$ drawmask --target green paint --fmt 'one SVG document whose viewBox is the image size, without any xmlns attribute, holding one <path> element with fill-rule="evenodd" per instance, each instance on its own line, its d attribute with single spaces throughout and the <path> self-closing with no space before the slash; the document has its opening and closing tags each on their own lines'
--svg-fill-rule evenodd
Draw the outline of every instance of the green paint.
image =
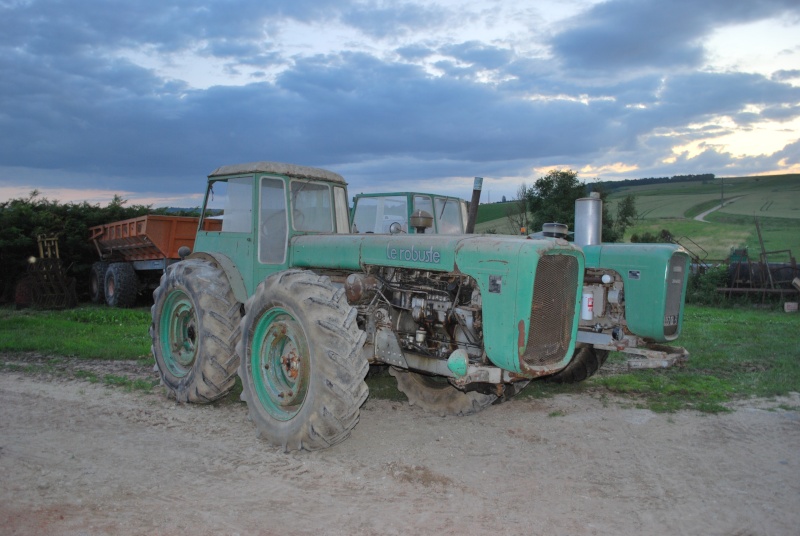
<svg viewBox="0 0 800 536">
<path fill-rule="evenodd" d="M 346 224 L 334 215 L 331 224 L 319 217 L 343 206 L 332 190 L 328 197 L 324 177 L 318 180 L 255 171 L 249 175 L 234 175 L 237 194 L 242 202 L 223 215 L 223 231 L 198 231 L 194 255 L 206 252 L 226 261 L 220 263 L 231 280 L 240 276 L 247 296 L 252 295 L 259 282 L 274 273 L 291 268 L 341 271 L 345 274 L 363 272 L 378 267 L 411 269 L 418 273 L 466 274 L 474 279 L 481 293 L 483 345 L 489 360 L 496 366 L 513 372 L 546 373 L 567 363 L 573 352 L 578 323 L 579 303 L 572 304 L 576 313 L 567 326 L 540 326 L 539 329 L 571 330 L 571 341 L 559 364 L 536 368 L 520 362 L 528 337 L 537 264 L 544 255 L 571 255 L 579 261 L 577 284 L 582 285 L 584 263 L 581 251 L 571 245 L 550 240 L 524 240 L 514 237 L 446 234 L 446 226 L 457 220 L 455 230 L 461 233 L 466 212 L 464 203 L 454 198 L 413 193 L 405 194 L 407 212 L 403 214 L 384 214 L 391 217 L 402 216 L 408 224 L 412 209 L 427 204 L 436 212 L 434 229 L 422 234 L 404 232 L 389 234 L 363 232 L 350 234 Z M 256 380 L 256 390 L 263 405 L 279 419 L 290 419 L 302 404 L 304 384 L 294 385 L 294 379 L 278 373 L 277 360 L 293 350 L 304 354 L 300 361 L 303 374 L 307 374 L 305 338 L 293 318 L 270 313 L 260 320 L 255 332 L 251 358 Z M 297 195 L 304 195 L 307 203 L 319 202 L 319 211 L 304 210 L 301 218 L 295 203 Z M 270 240 L 268 235 L 278 229 L 286 239 Z M 337 229 L 337 233 L 306 230 L 325 226 Z M 291 335 L 277 336 L 277 325 Z M 245 232 L 243 221 L 250 217 L 250 228 Z M 225 178 L 216 172 L 211 182 Z M 448 210 L 455 220 L 446 221 Z M 278 262 L 261 262 L 271 258 Z"/>
<path fill-rule="evenodd" d="M 281 308 L 275 308 L 266 312 L 255 324 L 250 356 L 251 372 L 258 398 L 262 406 L 276 419 L 286 421 L 294 417 L 301 409 L 307 393 L 311 370 L 308 345 L 302 328 L 290 314 Z"/>
<path fill-rule="evenodd" d="M 679 336 L 689 269 L 689 257 L 679 246 L 672 244 L 603 244 L 583 247 L 587 266 L 614 270 L 622 276 L 624 283 L 626 317 L 628 328 L 634 334 L 661 342 L 671 341 Z M 667 305 L 667 281 L 680 278 L 683 289 L 680 304 L 678 324 L 678 332 L 673 335 L 664 336 L 664 318 Z M 670 259 L 676 255 L 681 259 L 682 272 L 670 272 Z"/>
<path fill-rule="evenodd" d="M 468 369 L 468 356 L 465 350 L 460 349 L 453 352 L 448 358 L 447 363 L 448 369 L 452 371 L 457 378 L 462 378 L 467 375 Z"/>
<path fill-rule="evenodd" d="M 188 295 L 181 290 L 172 290 L 166 298 L 159 326 L 162 351 L 166 365 L 172 375 L 179 377 L 186 376 L 193 366 L 198 350 L 196 343 L 198 335 L 198 325 L 196 313 L 192 302 Z"/>
</svg>

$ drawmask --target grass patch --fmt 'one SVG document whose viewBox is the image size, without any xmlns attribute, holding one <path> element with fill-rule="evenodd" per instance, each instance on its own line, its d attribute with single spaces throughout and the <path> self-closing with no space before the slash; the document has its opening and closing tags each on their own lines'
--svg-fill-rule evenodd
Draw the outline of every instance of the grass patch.
<svg viewBox="0 0 800 536">
<path fill-rule="evenodd" d="M 749 225 L 742 224 L 730 225 L 724 223 L 708 222 L 701 222 L 690 219 L 653 219 L 651 220 L 637 220 L 630 228 L 626 230 L 625 241 L 629 241 L 633 234 L 643 234 L 647 232 L 657 234 L 664 229 L 668 231 L 691 251 L 705 260 L 722 260 L 727 258 L 730 254 L 731 249 L 745 245 L 751 240 L 751 234 L 755 234 L 755 228 L 751 220 Z"/>
<path fill-rule="evenodd" d="M 63 378 L 72 378 L 96 384 L 101 383 L 108 386 L 121 387 L 128 391 L 143 391 L 148 392 L 160 382 L 158 380 L 137 378 L 131 379 L 125 376 L 113 374 L 106 374 L 101 377 L 94 371 L 73 368 L 65 364 L 63 359 L 56 358 L 44 358 L 45 360 L 25 364 L 5 362 L 0 362 L 0 371 L 17 372 L 34 375 L 50 375 Z"/>
<path fill-rule="evenodd" d="M 57 311 L 0 309 L 0 352 L 37 352 L 47 355 L 57 355 L 93 359 L 151 359 L 149 328 L 151 321 L 149 309 L 118 309 L 98 306 L 85 305 L 71 310 Z"/>
<path fill-rule="evenodd" d="M 783 313 L 779 310 L 758 310 L 748 307 L 721 309 L 687 305 L 684 317 L 682 336 L 676 343 L 687 348 L 691 355 L 686 366 L 667 369 L 639 370 L 628 373 L 596 376 L 581 384 L 563 385 L 535 382 L 524 391 L 524 396 L 539 398 L 561 393 L 576 393 L 588 389 L 600 393 L 601 399 L 607 392 L 629 398 L 635 407 L 647 408 L 657 412 L 670 412 L 687 409 L 710 413 L 729 411 L 724 404 L 738 399 L 783 396 L 800 391 L 800 325 L 800 315 Z M 627 358 L 624 354 L 612 353 L 606 367 L 625 363 Z"/>
<path fill-rule="evenodd" d="M 759 226 L 760 226 L 765 249 L 769 252 L 785 250 L 791 250 L 795 256 L 800 255 L 800 219 L 777 218 L 758 215 Z M 751 232 L 740 244 L 747 247 L 753 260 L 758 260 L 761 251 L 761 247 L 752 215 L 743 215 L 720 212 L 714 212 L 706 218 L 715 226 L 750 228 Z M 769 257 L 770 262 L 789 262 L 788 252 L 781 255 L 773 255 Z"/>
<path fill-rule="evenodd" d="M 157 380 L 131 379 L 121 376 L 108 374 L 104 376 L 103 383 L 110 386 L 121 387 L 130 392 L 135 390 L 148 392 L 159 383 Z"/>
<path fill-rule="evenodd" d="M 706 412 L 727 411 L 725 404 L 736 399 L 781 396 L 800 391 L 800 314 L 788 314 L 779 309 L 767 310 L 745 307 L 715 308 L 703 306 L 686 306 L 682 336 L 676 343 L 687 348 L 691 355 L 685 367 L 657 370 L 638 370 L 630 373 L 599 375 L 579 384 L 553 384 L 542 381 L 533 381 L 520 395 L 529 398 L 544 398 L 562 394 L 589 394 L 598 398 L 604 406 L 612 394 L 629 398 L 631 405 L 662 412 L 690 409 Z M 69 311 L 17 311 L 0 308 L 0 352 L 37 352 L 49 355 L 108 360 L 146 358 L 150 364 L 149 314 L 143 310 L 123 311 L 101 307 L 88 307 Z M 397 390 L 395 379 L 388 374 L 388 367 L 373 366 L 366 380 L 372 397 L 404 402 L 407 398 Z M 131 380 L 115 374 L 99 375 L 95 372 L 78 370 L 72 374 L 76 378 L 131 390 L 150 391 L 158 382 L 148 379 Z M 61 359 L 56 357 L 32 364 L 0 362 L 0 370 L 27 373 L 64 373 Z M 627 359 L 623 354 L 615 353 L 610 356 L 606 368 L 623 364 Z M 226 400 L 235 401 L 242 389 L 239 380 Z"/>
<path fill-rule="evenodd" d="M 74 371 L 74 376 L 79 379 L 87 381 L 91 383 L 98 383 L 100 380 L 96 373 L 91 371 L 79 370 Z"/>
<path fill-rule="evenodd" d="M 488 203 L 480 204 L 476 218 L 476 224 L 484 223 L 490 221 L 501 219 L 506 219 L 510 211 L 514 213 L 519 212 L 518 204 L 515 202 L 497 203 Z"/>
<path fill-rule="evenodd" d="M 694 409 L 705 412 L 720 412 L 729 411 L 722 404 L 730 400 L 729 393 L 734 389 L 730 382 L 711 376 L 699 374 L 671 374 L 672 371 L 646 370 L 634 373 L 595 379 L 595 383 L 603 386 L 613 393 L 627 395 L 634 397 L 647 396 L 641 401 L 645 407 L 657 412 L 670 412 L 682 409 Z"/>
<path fill-rule="evenodd" d="M 375 365 L 370 367 L 370 370 L 367 376 L 366 381 L 369 391 L 370 398 L 402 402 L 407 401 L 407 397 L 397 389 L 397 381 L 388 373 L 388 366 Z"/>
</svg>

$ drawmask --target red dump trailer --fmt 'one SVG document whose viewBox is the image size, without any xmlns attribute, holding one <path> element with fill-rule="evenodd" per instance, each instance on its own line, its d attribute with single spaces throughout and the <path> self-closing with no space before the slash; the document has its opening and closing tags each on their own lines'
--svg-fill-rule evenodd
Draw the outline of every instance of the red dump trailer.
<svg viewBox="0 0 800 536">
<path fill-rule="evenodd" d="M 148 215 L 101 225 L 90 228 L 90 239 L 94 244 L 101 260 L 93 264 L 90 276 L 91 301 L 119 307 L 130 307 L 134 305 L 138 294 L 155 288 L 167 266 L 179 260 L 178 250 L 183 246 L 193 249 L 199 218 L 157 215 Z M 221 231 L 222 220 L 205 219 L 204 230 Z"/>
</svg>

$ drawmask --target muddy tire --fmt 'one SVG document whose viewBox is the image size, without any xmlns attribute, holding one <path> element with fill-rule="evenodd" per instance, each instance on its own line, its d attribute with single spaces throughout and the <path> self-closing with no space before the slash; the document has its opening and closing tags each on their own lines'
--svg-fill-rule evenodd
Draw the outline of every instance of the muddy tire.
<svg viewBox="0 0 800 536">
<path fill-rule="evenodd" d="M 506 386 L 502 396 L 498 397 L 494 404 L 496 405 L 505 403 L 511 401 L 515 397 L 529 384 L 531 380 L 523 380 L 504 385 Z"/>
<path fill-rule="evenodd" d="M 348 304 L 343 289 L 336 289 L 327 277 L 300 270 L 289 270 L 272 275 L 260 284 L 245 306 L 246 313 L 241 322 L 242 337 L 237 347 L 240 363 L 239 373 L 243 389 L 241 398 L 247 403 L 249 415 L 261 437 L 287 452 L 300 449 L 313 450 L 330 447 L 346 439 L 358 422 L 361 406 L 369 395 L 365 380 L 369 365 L 361 353 L 366 336 L 356 323 L 357 310 Z"/>
<path fill-rule="evenodd" d="M 590 345 L 578 344 L 576 347 L 573 358 L 567 366 L 557 373 L 546 378 L 548 381 L 556 383 L 577 383 L 585 380 L 594 375 L 606 361 L 609 352 L 606 350 L 598 350 Z"/>
<path fill-rule="evenodd" d="M 90 298 L 92 302 L 98 304 L 105 303 L 105 277 L 108 266 L 107 262 L 99 261 L 101 262 L 96 262 L 91 265 L 89 286 L 90 290 Z"/>
<path fill-rule="evenodd" d="M 107 305 L 114 307 L 127 308 L 134 307 L 138 292 L 138 278 L 132 265 L 128 263 L 111 263 L 108 267 L 105 273 L 104 280 L 104 294 Z"/>
<path fill-rule="evenodd" d="M 426 375 L 393 368 L 388 372 L 397 379 L 397 388 L 405 394 L 411 405 L 415 405 L 427 411 L 443 415 L 470 415 L 481 411 L 499 400 L 496 395 L 484 394 L 476 391 L 468 392 L 463 392 L 454 387 L 445 378 Z"/>
<path fill-rule="evenodd" d="M 180 402 L 209 403 L 227 394 L 234 385 L 239 362 L 235 350 L 239 336 L 238 327 L 241 316 L 241 303 L 237 302 L 225 273 L 217 264 L 203 260 L 189 259 L 170 266 L 154 292 L 154 304 L 151 309 L 152 321 L 150 332 L 153 343 L 152 350 L 163 385 Z"/>
</svg>

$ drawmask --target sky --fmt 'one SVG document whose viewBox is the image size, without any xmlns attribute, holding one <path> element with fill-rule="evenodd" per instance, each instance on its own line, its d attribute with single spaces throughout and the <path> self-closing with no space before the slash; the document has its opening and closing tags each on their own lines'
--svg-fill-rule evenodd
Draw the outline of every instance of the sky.
<svg viewBox="0 0 800 536">
<path fill-rule="evenodd" d="M 134 204 L 190 207 L 200 205 L 207 175 L 221 165 L 267 160 L 321 167 L 342 174 L 349 183 L 349 192 L 426 191 L 470 197 L 474 176 L 484 177 L 482 201 L 498 201 L 554 169 L 573 169 L 586 181 L 712 173 L 720 177 L 800 172 L 800 2 L 796 0 L 432 0 L 208 0 L 204 2 L 166 0 L 0 0 L 0 201 L 27 196 L 35 189 L 49 199 L 105 204 L 116 194 Z"/>
</svg>

